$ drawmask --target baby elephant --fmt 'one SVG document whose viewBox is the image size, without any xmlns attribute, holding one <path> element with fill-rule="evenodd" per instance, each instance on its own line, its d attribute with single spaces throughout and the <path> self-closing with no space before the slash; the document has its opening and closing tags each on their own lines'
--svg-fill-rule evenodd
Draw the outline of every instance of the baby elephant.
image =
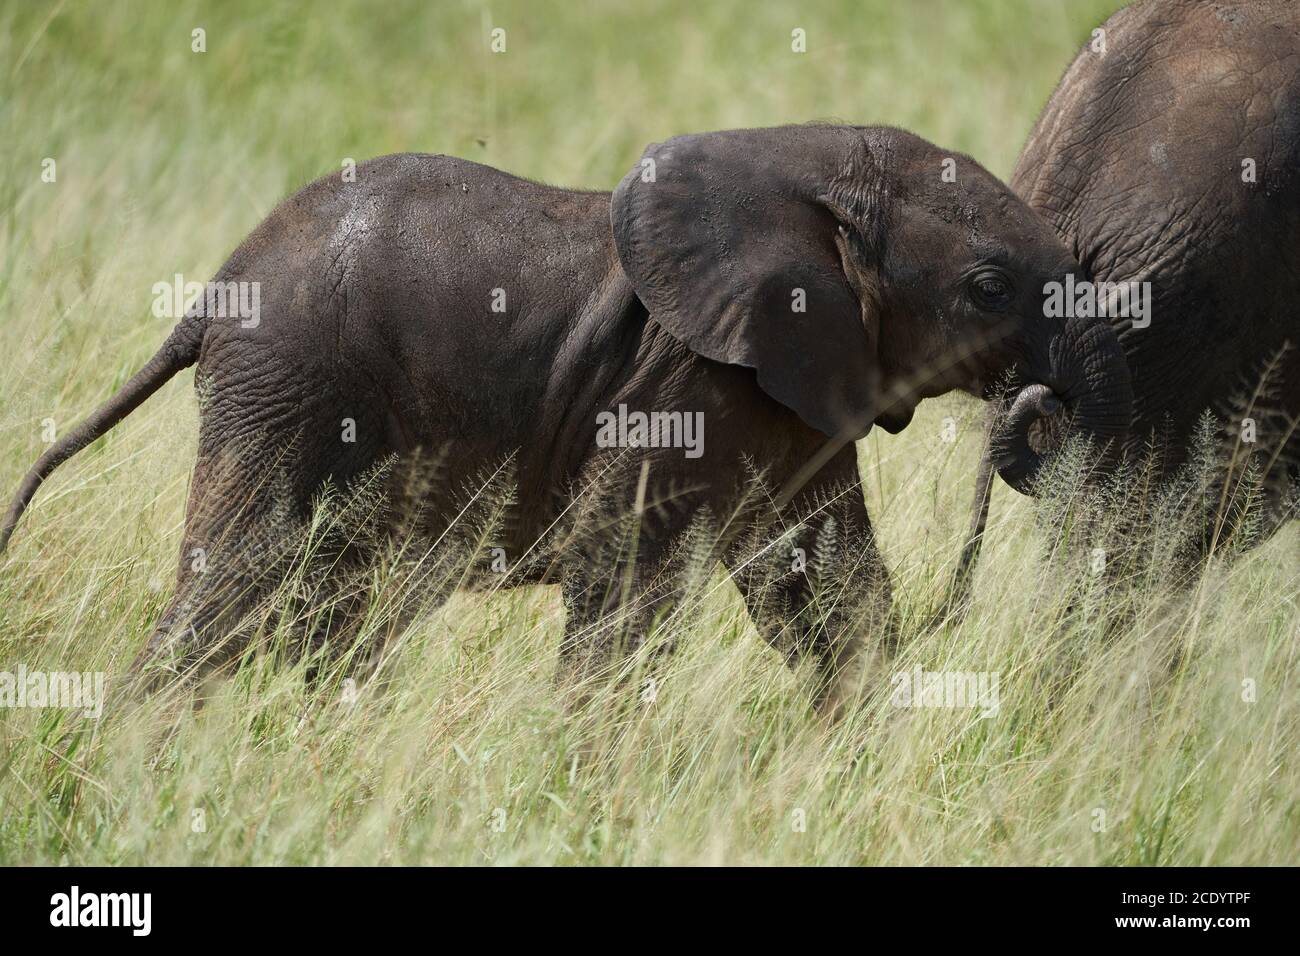
<svg viewBox="0 0 1300 956">
<path fill-rule="evenodd" d="M 26 478 L 0 530 L 1 548 L 39 485 L 53 468 L 112 427 L 173 375 L 196 362 L 201 423 L 175 596 L 133 670 L 199 670 L 233 660 L 249 643 L 251 614 L 285 578 L 277 544 L 288 528 L 308 525 L 324 487 L 356 490 L 386 465 L 388 494 L 417 499 L 413 522 L 388 509 L 383 534 L 350 541 L 333 556 L 331 568 L 361 567 L 402 532 L 423 552 L 442 542 L 483 474 L 509 475 L 511 519 L 484 545 L 481 566 L 500 560 L 510 583 L 559 583 L 567 610 L 560 674 L 567 680 L 610 668 L 675 598 L 673 575 L 691 528 L 713 520 L 714 556 L 728 566 L 762 635 L 791 659 L 815 662 L 817 705 L 840 703 L 863 635 L 859 611 L 887 605 L 889 584 L 865 513 L 854 443 L 873 427 L 901 431 L 921 399 L 957 388 L 987 399 L 1009 382 L 1044 385 L 1073 415 L 1078 428 L 1102 442 L 1121 437 L 1131 414 L 1131 382 L 1114 335 L 1102 319 L 1044 317 L 1043 289 L 1077 267 L 1051 228 L 977 163 L 897 129 L 809 125 L 686 135 L 652 146 L 612 194 L 551 188 L 452 157 L 422 154 L 388 156 L 312 184 L 279 206 L 234 253 L 209 288 L 254 283 L 260 315 L 213 316 L 212 294 L 191 308 L 150 362 L 100 409 L 46 452 Z M 305 637 L 309 649 L 336 647 L 365 597 L 355 594 Z M 436 461 L 436 482 L 393 477 L 420 459 Z M 816 551 L 830 539 L 837 545 L 829 570 Z M 836 582 L 834 600 L 817 600 L 827 579 Z"/>
</svg>

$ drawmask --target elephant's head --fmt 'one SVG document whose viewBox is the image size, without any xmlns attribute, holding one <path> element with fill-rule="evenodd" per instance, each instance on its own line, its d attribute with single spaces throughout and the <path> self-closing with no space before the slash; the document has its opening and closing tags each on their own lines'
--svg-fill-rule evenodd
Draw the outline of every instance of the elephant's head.
<svg viewBox="0 0 1300 956">
<path fill-rule="evenodd" d="M 1132 399 L 1127 367 L 1111 329 L 1102 320 L 1048 318 L 1043 311 L 1045 284 L 1061 280 L 1077 266 L 1050 226 L 976 162 L 896 129 L 811 125 L 687 135 L 650 147 L 612 196 L 612 227 L 622 265 L 652 318 L 694 351 L 712 360 L 754 368 L 759 386 L 827 436 L 857 439 L 877 423 L 894 433 L 906 426 L 920 400 L 957 388 L 989 399 L 1005 380 L 1044 387 L 1016 405 L 1014 428 L 999 448 L 1002 475 L 1022 489 L 1039 466 L 1027 439 L 1030 418 L 1064 402 L 1081 430 L 1105 442 L 1127 429 Z"/>
</svg>

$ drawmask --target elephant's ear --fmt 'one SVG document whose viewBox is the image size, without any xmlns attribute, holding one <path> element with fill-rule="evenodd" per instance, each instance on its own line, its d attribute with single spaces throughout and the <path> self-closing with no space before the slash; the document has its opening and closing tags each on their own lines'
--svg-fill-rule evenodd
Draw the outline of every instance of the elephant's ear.
<svg viewBox="0 0 1300 956">
<path fill-rule="evenodd" d="M 874 190 L 847 187 L 864 164 L 862 131 L 838 127 L 787 127 L 681 136 L 648 148 L 639 164 L 623 180 L 612 196 L 611 220 L 620 262 L 652 318 L 695 353 L 713 360 L 755 369 L 760 388 L 826 435 L 859 437 L 869 430 L 878 383 L 879 309 L 869 227 L 864 229 L 862 206 Z"/>
</svg>

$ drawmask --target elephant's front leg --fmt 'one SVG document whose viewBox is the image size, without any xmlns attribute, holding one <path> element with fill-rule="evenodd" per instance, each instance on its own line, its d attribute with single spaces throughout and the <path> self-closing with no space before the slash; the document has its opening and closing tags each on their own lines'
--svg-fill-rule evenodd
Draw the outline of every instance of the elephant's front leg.
<svg viewBox="0 0 1300 956">
<path fill-rule="evenodd" d="M 588 565 L 572 567 L 565 576 L 562 587 L 566 614 L 565 629 L 556 676 L 557 687 L 570 698 L 571 706 L 580 707 L 590 700 L 599 684 L 620 676 L 620 671 L 643 645 L 655 622 L 675 604 L 675 592 L 667 563 L 656 553 L 641 556 L 640 560 L 613 564 L 603 571 Z"/>
<path fill-rule="evenodd" d="M 819 474 L 820 480 L 779 513 L 778 520 L 733 549 L 726 560 L 760 635 L 794 667 L 810 660 L 814 668 L 813 704 L 818 711 L 834 718 L 859 699 L 868 674 L 894 647 L 890 582 L 868 518 L 857 476 L 852 445 L 828 467 L 830 474 Z"/>
</svg>

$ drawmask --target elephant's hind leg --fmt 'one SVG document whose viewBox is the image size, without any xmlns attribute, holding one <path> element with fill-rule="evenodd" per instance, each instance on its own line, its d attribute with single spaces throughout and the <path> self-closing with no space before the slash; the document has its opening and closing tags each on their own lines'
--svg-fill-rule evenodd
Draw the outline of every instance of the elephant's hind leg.
<svg viewBox="0 0 1300 956">
<path fill-rule="evenodd" d="M 148 693 L 171 681 L 195 679 L 231 663 L 242 654 L 259 623 L 258 614 L 268 598 L 285 579 L 306 523 L 274 479 L 274 472 L 250 469 L 248 456 L 220 453 L 201 457 L 191 487 L 175 594 L 130 670 L 130 686 Z"/>
</svg>

